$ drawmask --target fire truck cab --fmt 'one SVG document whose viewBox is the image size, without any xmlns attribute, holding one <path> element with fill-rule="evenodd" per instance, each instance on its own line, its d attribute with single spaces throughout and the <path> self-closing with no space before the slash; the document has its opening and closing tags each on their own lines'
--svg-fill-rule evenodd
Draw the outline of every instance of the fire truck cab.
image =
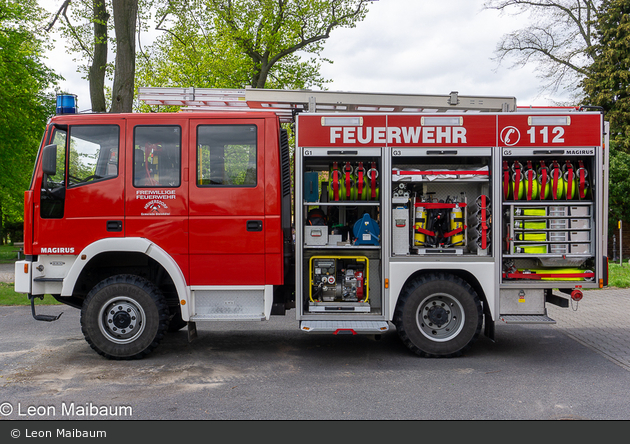
<svg viewBox="0 0 630 444">
<path fill-rule="evenodd" d="M 183 106 L 178 113 L 87 114 L 61 113 L 49 121 L 37 160 L 30 189 L 25 192 L 25 259 L 16 263 L 15 290 L 30 297 L 35 319 L 53 322 L 55 316 L 35 314 L 34 299 L 47 294 L 81 311 L 81 328 L 90 347 L 107 358 L 123 359 L 141 358 L 154 349 L 166 333 L 187 326 L 192 340 L 198 321 L 265 320 L 294 308 L 300 329 L 306 333 L 383 334 L 393 325 L 407 347 L 422 357 L 458 356 L 468 349 L 482 331 L 494 340 L 494 323 L 553 323 L 545 311 L 547 302 L 565 307 L 582 297 L 582 288 L 602 288 L 607 282 L 607 131 L 602 112 L 582 109 L 518 109 L 514 97 L 426 96 L 266 90 L 213 90 L 186 88 L 141 88 L 139 97 L 149 104 Z M 289 134 L 295 138 L 295 149 L 290 149 Z"/>
</svg>

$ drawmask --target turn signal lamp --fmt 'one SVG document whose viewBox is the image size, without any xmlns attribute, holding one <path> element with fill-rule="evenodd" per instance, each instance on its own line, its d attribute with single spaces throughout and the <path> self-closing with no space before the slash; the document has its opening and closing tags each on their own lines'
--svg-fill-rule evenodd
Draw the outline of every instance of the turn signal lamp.
<svg viewBox="0 0 630 444">
<path fill-rule="evenodd" d="M 77 96 L 75 95 L 65 94 L 67 95 L 57 95 L 56 110 L 56 114 L 60 115 L 61 114 L 77 114 Z"/>
</svg>

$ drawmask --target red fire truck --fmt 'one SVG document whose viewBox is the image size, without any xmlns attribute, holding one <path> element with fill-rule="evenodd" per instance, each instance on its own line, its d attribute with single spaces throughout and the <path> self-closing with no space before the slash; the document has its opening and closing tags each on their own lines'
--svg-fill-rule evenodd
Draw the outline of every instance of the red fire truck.
<svg viewBox="0 0 630 444">
<path fill-rule="evenodd" d="M 305 333 L 381 335 L 393 326 L 407 348 L 423 357 L 461 356 L 482 332 L 493 340 L 495 323 L 555 323 L 547 316 L 546 303 L 567 307 L 583 298 L 582 289 L 607 286 L 607 192 L 608 174 L 607 125 L 600 110 L 588 108 L 518 108 L 513 97 L 439 96 L 244 89 L 141 88 L 139 98 L 149 105 L 179 105 L 179 113 L 86 114 L 62 107 L 48 124 L 25 201 L 24 259 L 16 263 L 15 290 L 29 296 L 35 320 L 54 321 L 58 316 L 36 314 L 34 301 L 46 294 L 81 311 L 81 330 L 93 350 L 110 359 L 142 358 L 156 347 L 167 332 L 187 328 L 192 340 L 198 322 L 264 320 L 294 308 L 298 327 Z"/>
</svg>

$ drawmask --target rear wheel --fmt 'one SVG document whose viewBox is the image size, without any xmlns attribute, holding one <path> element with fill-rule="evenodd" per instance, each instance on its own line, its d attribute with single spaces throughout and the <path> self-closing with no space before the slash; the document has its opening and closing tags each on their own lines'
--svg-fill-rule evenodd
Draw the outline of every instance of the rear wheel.
<svg viewBox="0 0 630 444">
<path fill-rule="evenodd" d="M 400 296 L 393 321 L 404 344 L 415 353 L 424 357 L 454 357 L 460 355 L 471 346 L 480 333 L 483 319 L 481 303 L 477 294 L 471 286 L 461 278 L 448 274 L 430 274 L 413 280 L 406 285 Z"/>
<path fill-rule="evenodd" d="M 132 275 L 118 275 L 103 280 L 89 292 L 84 302 L 81 313 L 82 332 L 90 346 L 101 355 L 111 359 L 137 359 L 145 356 L 158 346 L 168 329 L 170 316 L 169 309 L 161 292 L 148 280 Z"/>
</svg>

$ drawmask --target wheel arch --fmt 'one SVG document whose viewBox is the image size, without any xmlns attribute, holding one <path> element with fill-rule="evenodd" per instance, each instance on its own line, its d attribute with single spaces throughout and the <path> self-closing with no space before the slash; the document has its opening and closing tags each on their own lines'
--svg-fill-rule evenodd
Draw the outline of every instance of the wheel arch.
<svg viewBox="0 0 630 444">
<path fill-rule="evenodd" d="M 409 283 L 414 280 L 425 275 L 442 273 L 457 276 L 470 285 L 477 294 L 482 303 L 484 315 L 490 316 L 490 319 L 494 319 L 494 307 L 492 301 L 492 288 L 488 288 L 487 283 L 480 281 L 474 273 L 469 270 L 458 268 L 424 268 L 420 270 L 416 270 L 410 274 L 406 278 L 395 294 L 396 296 L 392 302 L 391 308 L 392 318 L 399 301 L 400 295 Z"/>
<path fill-rule="evenodd" d="M 170 306 L 180 308 L 183 320 L 189 321 L 189 311 L 183 306 L 189 306 L 189 290 L 182 270 L 173 258 L 159 246 L 145 238 L 110 238 L 97 241 L 84 248 L 79 254 L 64 280 L 60 297 L 63 302 L 73 305 L 72 300 L 80 300 L 80 295 L 89 291 L 89 286 L 96 280 L 101 280 L 129 269 L 144 269 L 145 273 L 155 273 L 159 276 L 166 276 L 161 287 L 165 294 Z M 108 267 L 108 271 L 102 270 L 100 264 L 104 262 L 117 265 Z"/>
<path fill-rule="evenodd" d="M 433 358 L 456 357 L 468 350 L 477 339 L 482 328 L 485 296 L 480 284 L 471 273 L 457 269 L 425 269 L 412 273 L 402 287 L 401 294 L 396 303 L 392 321 L 402 342 L 413 352 L 419 356 Z"/>
</svg>

